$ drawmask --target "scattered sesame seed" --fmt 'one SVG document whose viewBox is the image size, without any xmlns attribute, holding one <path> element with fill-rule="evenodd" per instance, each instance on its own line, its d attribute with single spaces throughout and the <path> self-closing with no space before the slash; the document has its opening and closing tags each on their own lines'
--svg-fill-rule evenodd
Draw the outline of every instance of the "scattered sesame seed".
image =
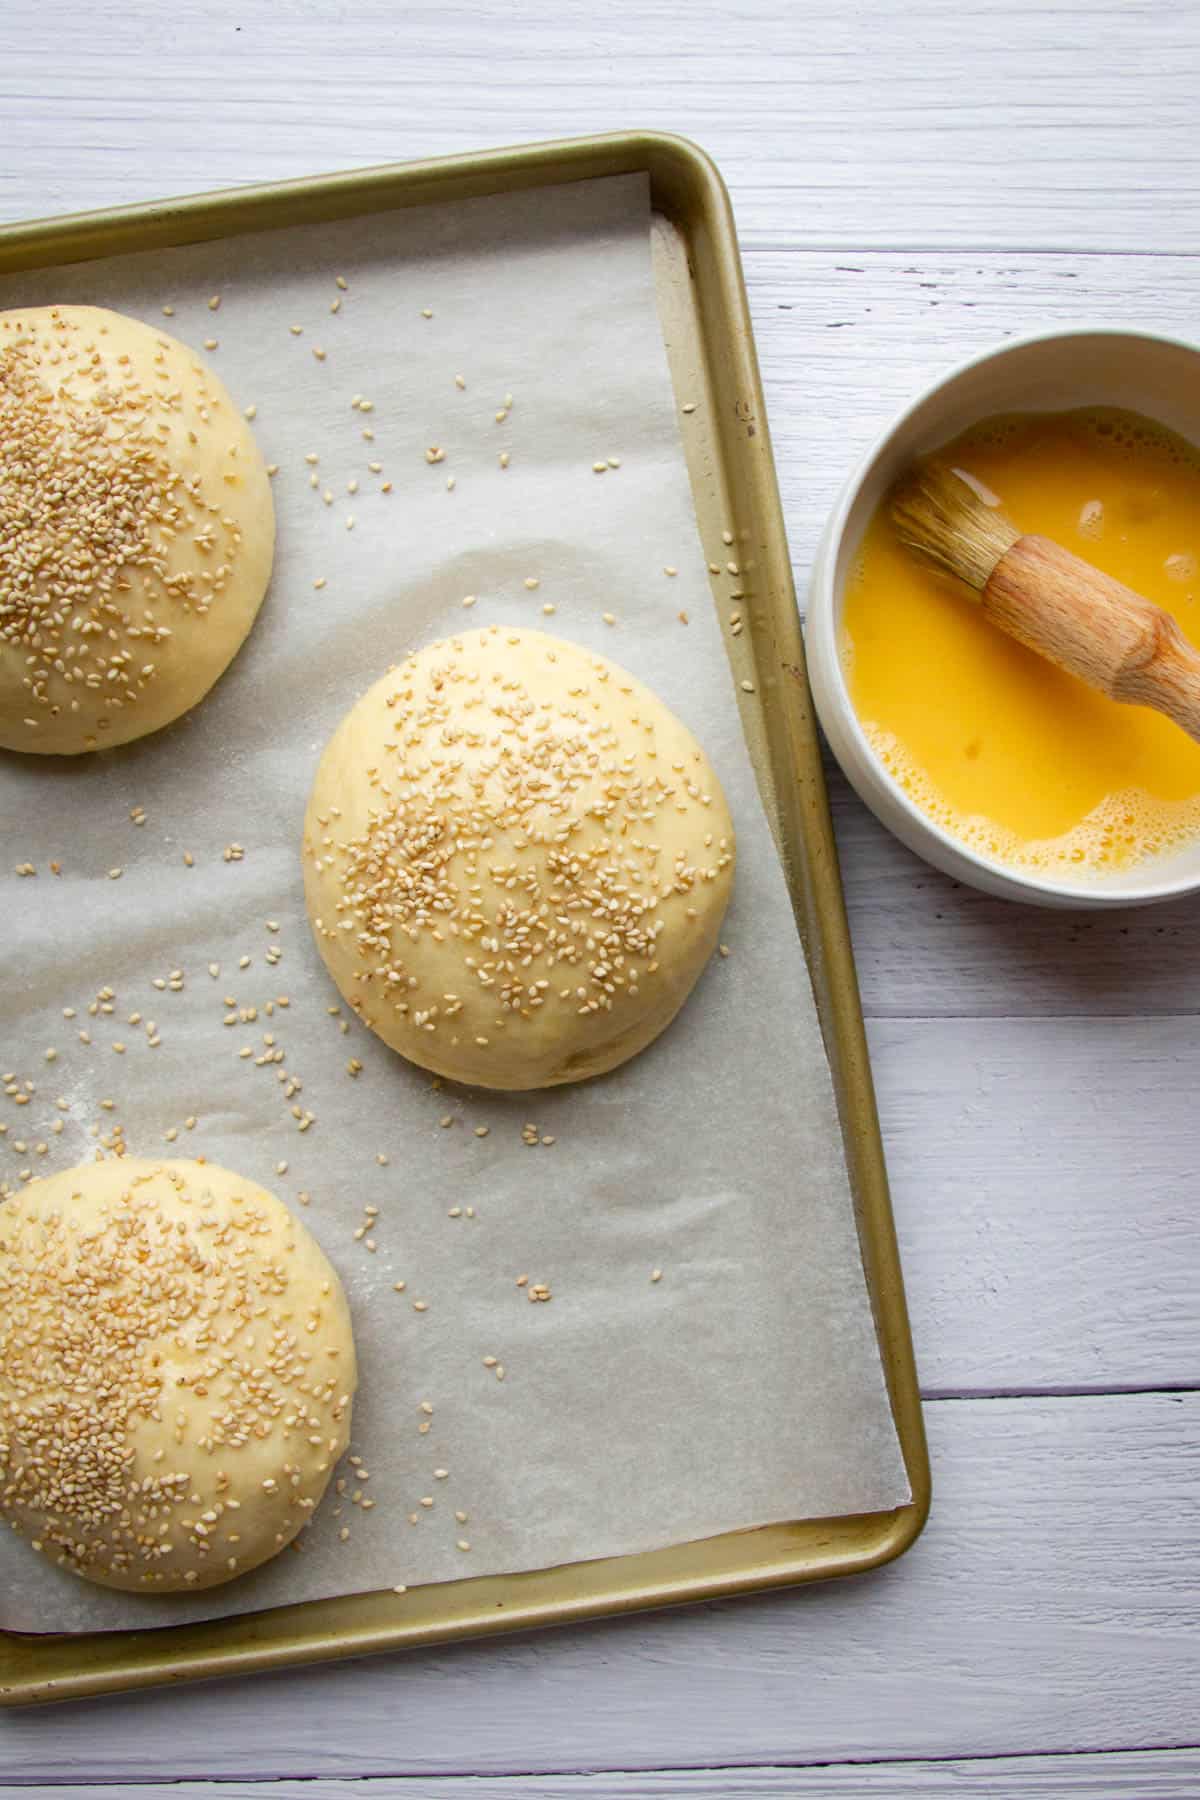
<svg viewBox="0 0 1200 1800">
<path fill-rule="evenodd" d="M 650 1279 L 651 1283 L 657 1283 L 661 1281 L 662 1277 L 662 1270 L 658 1268 L 651 1271 Z"/>
<path fill-rule="evenodd" d="M 314 590 L 319 591 L 323 589 L 326 585 L 326 578 L 322 575 L 313 580 L 313 586 Z"/>
<path fill-rule="evenodd" d="M 510 463 L 510 452 L 504 451 L 499 454 L 498 462 L 501 469 L 507 469 Z"/>
<path fill-rule="evenodd" d="M 731 949 L 729 945 L 725 943 L 721 943 L 719 946 L 719 953 L 723 958 L 727 958 L 731 953 Z"/>
<path fill-rule="evenodd" d="M 287 1160 L 277 1162 L 275 1169 L 275 1173 L 280 1176 L 286 1174 L 289 1166 Z"/>
<path fill-rule="evenodd" d="M 691 414 L 695 412 L 696 406 L 694 402 L 688 402 L 683 405 L 681 409 L 684 414 Z"/>
<path fill-rule="evenodd" d="M 398 1584 L 393 1587 L 392 1592 L 398 1595 L 403 1595 L 407 1593 L 408 1589 L 406 1585 L 402 1584 Z"/>
<path fill-rule="evenodd" d="M 445 450 L 439 446 L 434 445 L 426 448 L 425 453 L 425 460 L 431 465 L 439 463 L 443 461 L 445 457 Z"/>
<path fill-rule="evenodd" d="M 614 626 L 616 622 L 615 615 L 610 612 L 605 612 L 602 617 L 604 623 L 609 626 Z"/>
<path fill-rule="evenodd" d="M 211 351 L 215 350 L 218 346 L 218 340 L 214 338 L 205 338 L 203 346 L 206 350 Z"/>
<path fill-rule="evenodd" d="M 754 683 L 747 679 L 743 679 L 740 684 L 742 690 L 748 693 L 756 692 Z"/>
<path fill-rule="evenodd" d="M 208 309 L 213 312 L 218 311 L 221 303 L 221 298 L 220 294 L 214 294 L 208 301 Z"/>
<path fill-rule="evenodd" d="M 737 563 L 730 561 L 725 565 L 728 573 L 736 576 L 739 572 L 739 567 Z"/>
<path fill-rule="evenodd" d="M 536 590 L 540 585 L 539 578 L 533 576 L 524 578 L 524 586 L 527 590 L 532 591 Z"/>
<path fill-rule="evenodd" d="M 124 870 L 120 867 L 113 867 L 108 872 L 108 879 L 113 880 L 120 879 Z"/>
<path fill-rule="evenodd" d="M 51 1063 L 57 1060 L 58 1053 L 56 1049 L 52 1048 L 48 1048 L 44 1053 L 46 1061 Z"/>
<path fill-rule="evenodd" d="M 469 1541 L 463 1538 L 457 1539 L 457 1547 L 460 1552 L 469 1552 L 471 1547 Z"/>
<path fill-rule="evenodd" d="M 678 573 L 677 567 L 670 565 L 664 565 L 664 574 L 669 577 L 675 577 Z"/>
<path fill-rule="evenodd" d="M 393 1284 L 394 1291 L 401 1293 L 405 1291 L 407 1285 L 405 1281 L 401 1280 Z"/>
<path fill-rule="evenodd" d="M 340 298 L 335 298 L 330 304 L 329 309 L 331 314 L 336 314 L 340 312 L 342 303 Z"/>
<path fill-rule="evenodd" d="M 608 468 L 614 470 L 619 469 L 621 465 L 620 459 L 613 457 L 606 458 Z"/>
<path fill-rule="evenodd" d="M 438 1468 L 434 1470 L 434 1478 L 437 1480 L 444 1480 L 448 1478 L 449 1471 L 444 1468 Z"/>
<path fill-rule="evenodd" d="M 340 274 L 335 277 L 335 285 L 344 292 L 348 289 L 348 281 Z"/>
<path fill-rule="evenodd" d="M 464 597 L 461 603 L 464 608 L 472 608 L 477 602 L 477 596 L 472 594 Z"/>
<path fill-rule="evenodd" d="M 189 868 L 194 866 L 194 856 L 188 851 L 184 851 L 182 857 L 184 864 Z"/>
<path fill-rule="evenodd" d="M 162 312 L 164 316 L 169 317 L 175 316 L 175 306 L 166 303 L 162 308 Z"/>
<path fill-rule="evenodd" d="M 375 1159 L 379 1166 L 388 1166 L 389 1162 L 389 1158 L 386 1153 L 378 1152 Z"/>
<path fill-rule="evenodd" d="M 465 390 L 467 384 L 465 378 L 460 374 L 456 374 L 454 378 L 456 387 L 461 390 Z"/>
<path fill-rule="evenodd" d="M 279 471 L 279 465 L 275 463 L 269 463 L 267 466 L 267 472 L 268 476 L 273 477 L 277 475 Z"/>
<path fill-rule="evenodd" d="M 456 477 L 452 475 L 447 477 L 446 484 L 447 491 L 454 491 L 456 484 Z M 385 484 L 385 491 L 390 491 L 391 483 Z"/>
<path fill-rule="evenodd" d="M 680 622 L 686 626 L 689 624 L 689 616 L 687 612 L 681 610 L 677 615 Z"/>
<path fill-rule="evenodd" d="M 542 612 L 544 616 L 551 616 L 555 614 L 557 610 L 555 604 L 547 602 L 542 605 Z"/>
<path fill-rule="evenodd" d="M 421 312 L 421 316 L 426 319 L 432 319 L 433 315 L 432 309 L 428 308 L 423 308 Z"/>
<path fill-rule="evenodd" d="M 412 1303 L 414 1312 L 423 1313 L 429 1309 L 426 1301 L 422 1300 L 417 1300 Z"/>
<path fill-rule="evenodd" d="M 248 420 L 254 420 L 257 415 L 257 408 L 256 404 L 252 403 L 245 407 L 243 416 Z"/>
<path fill-rule="evenodd" d="M 600 475 L 608 471 L 608 464 L 606 460 L 595 460 L 592 465 L 592 471 Z"/>
<path fill-rule="evenodd" d="M 727 529 L 722 532 L 722 541 L 727 545 L 732 545 L 734 542 L 734 534 Z"/>
<path fill-rule="evenodd" d="M 486 1125 L 481 1125 L 474 1128 L 474 1135 L 478 1138 L 485 1138 L 489 1133 L 490 1128 Z"/>
<path fill-rule="evenodd" d="M 315 359 L 321 362 L 326 361 L 326 352 L 321 346 L 312 346 L 312 354 Z"/>
<path fill-rule="evenodd" d="M 456 1510 L 455 1515 L 456 1522 L 460 1523 L 464 1523 L 468 1522 L 468 1515 L 466 1511 L 460 1510 Z"/>
</svg>

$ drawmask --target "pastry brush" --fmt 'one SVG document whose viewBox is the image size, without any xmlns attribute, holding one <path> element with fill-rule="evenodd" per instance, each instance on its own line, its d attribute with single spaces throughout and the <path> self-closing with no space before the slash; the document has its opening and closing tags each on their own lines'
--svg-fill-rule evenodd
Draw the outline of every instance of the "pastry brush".
<svg viewBox="0 0 1200 1800">
<path fill-rule="evenodd" d="M 962 473 L 933 457 L 914 468 L 893 490 L 890 501 L 891 517 L 901 541 L 926 561 L 966 583 L 992 624 L 1114 701 L 1148 706 L 1162 713 L 1200 742 L 1200 654 L 1166 611 L 1048 538 L 1022 534 L 999 508 L 985 503 Z"/>
</svg>

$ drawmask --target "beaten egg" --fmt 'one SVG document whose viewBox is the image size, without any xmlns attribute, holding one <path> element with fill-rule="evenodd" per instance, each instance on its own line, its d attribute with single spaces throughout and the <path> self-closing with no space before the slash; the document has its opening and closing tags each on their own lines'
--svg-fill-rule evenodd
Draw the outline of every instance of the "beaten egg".
<svg viewBox="0 0 1200 1800">
<path fill-rule="evenodd" d="M 966 587 L 918 561 L 896 535 L 884 504 L 871 519 L 846 585 L 841 648 L 849 695 L 871 745 L 895 781 L 936 823 L 977 853 L 1044 875 L 1101 876 L 1171 851 L 1200 835 L 1200 745 L 1152 709 L 1114 703 L 1003 634 L 985 619 Z M 1018 530 L 1050 537 L 1172 613 L 1189 639 L 1200 642 L 1200 451 L 1149 419 L 1110 407 L 1062 413 L 1006 415 L 983 420 L 939 451 L 939 457 L 968 476 L 984 500 L 1001 507 Z"/>
</svg>

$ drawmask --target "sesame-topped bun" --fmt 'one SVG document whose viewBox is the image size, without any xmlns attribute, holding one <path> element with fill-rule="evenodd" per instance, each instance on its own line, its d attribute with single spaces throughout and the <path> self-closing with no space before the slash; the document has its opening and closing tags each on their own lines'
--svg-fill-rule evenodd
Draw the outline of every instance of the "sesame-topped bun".
<svg viewBox="0 0 1200 1800">
<path fill-rule="evenodd" d="M 441 1075 L 480 1087 L 520 1090 L 573 1081 L 609 1070 L 645 1048 L 674 1018 L 714 948 L 733 880 L 734 832 L 719 782 L 695 738 L 643 684 L 608 660 L 541 632 L 493 627 L 438 642 L 416 653 L 374 685 L 343 719 L 320 764 L 305 820 L 304 861 L 308 912 L 322 955 L 342 994 L 365 1022 L 402 1055 Z"/>
<path fill-rule="evenodd" d="M 103 1586 L 146 1592 L 191 1591 L 225 1582 L 272 1557 L 308 1523 L 348 1442 L 357 1367 L 348 1309 L 338 1277 L 310 1234 L 273 1195 L 225 1169 L 188 1161 L 147 1162 L 113 1158 L 35 1181 L 0 1206 L 0 1514 L 50 1559 Z"/>
<path fill-rule="evenodd" d="M 269 579 L 274 550 L 274 514 L 267 473 L 253 436 L 220 380 L 183 344 L 150 326 L 117 313 L 91 307 L 57 306 L 0 313 L 0 747 L 44 754 L 74 754 L 129 742 L 177 719 L 204 695 L 232 660 L 254 621 Z"/>
</svg>

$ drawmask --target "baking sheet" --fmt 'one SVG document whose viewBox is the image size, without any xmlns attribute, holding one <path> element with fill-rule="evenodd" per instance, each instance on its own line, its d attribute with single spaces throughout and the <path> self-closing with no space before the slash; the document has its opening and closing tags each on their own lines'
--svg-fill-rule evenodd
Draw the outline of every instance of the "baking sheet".
<svg viewBox="0 0 1200 1800">
<path fill-rule="evenodd" d="M 744 746 L 704 563 L 736 560 L 736 548 L 699 545 L 651 283 L 646 180 L 634 177 L 221 242 L 0 281 L 0 306 L 78 299 L 118 305 L 201 344 L 244 404 L 278 473 L 280 549 L 272 591 L 249 643 L 207 703 L 169 732 L 117 753 L 57 767 L 10 755 L 2 764 L 11 953 L 0 976 L 4 1066 L 38 1085 L 29 1108 L 3 1101 L 0 1169 L 7 1180 L 84 1160 L 118 1120 L 134 1153 L 206 1154 L 296 1200 L 348 1284 L 363 1367 L 347 1493 L 328 1499 L 300 1548 L 237 1584 L 188 1599 L 109 1595 L 43 1564 L 9 1533 L 0 1538 L 0 1627 L 75 1630 L 173 1623 L 326 1595 L 616 1555 L 777 1520 L 886 1509 L 909 1499 L 865 1295 L 832 1090 L 792 914 Z M 679 1020 L 649 1052 L 602 1081 L 525 1098 L 440 1091 L 359 1029 L 324 976 L 304 918 L 297 849 L 304 798 L 322 746 L 343 711 L 390 660 L 457 627 L 493 622 L 537 624 L 607 653 L 648 681 L 696 729 L 723 779 L 739 831 L 739 867 L 726 944 Z M 282 1047 L 304 1090 L 288 1101 L 264 1051 Z M 225 1028 L 226 996 L 259 1010 L 254 1024 Z M 86 1005 L 103 985 L 115 989 L 114 1014 L 88 1019 Z M 518 1274 L 551 1287 L 551 1302 L 529 1305 Z M 316 1120 L 303 1135 L 289 1112 L 297 1100 Z M 526 1147 L 527 1122 L 555 1143 Z"/>
</svg>

